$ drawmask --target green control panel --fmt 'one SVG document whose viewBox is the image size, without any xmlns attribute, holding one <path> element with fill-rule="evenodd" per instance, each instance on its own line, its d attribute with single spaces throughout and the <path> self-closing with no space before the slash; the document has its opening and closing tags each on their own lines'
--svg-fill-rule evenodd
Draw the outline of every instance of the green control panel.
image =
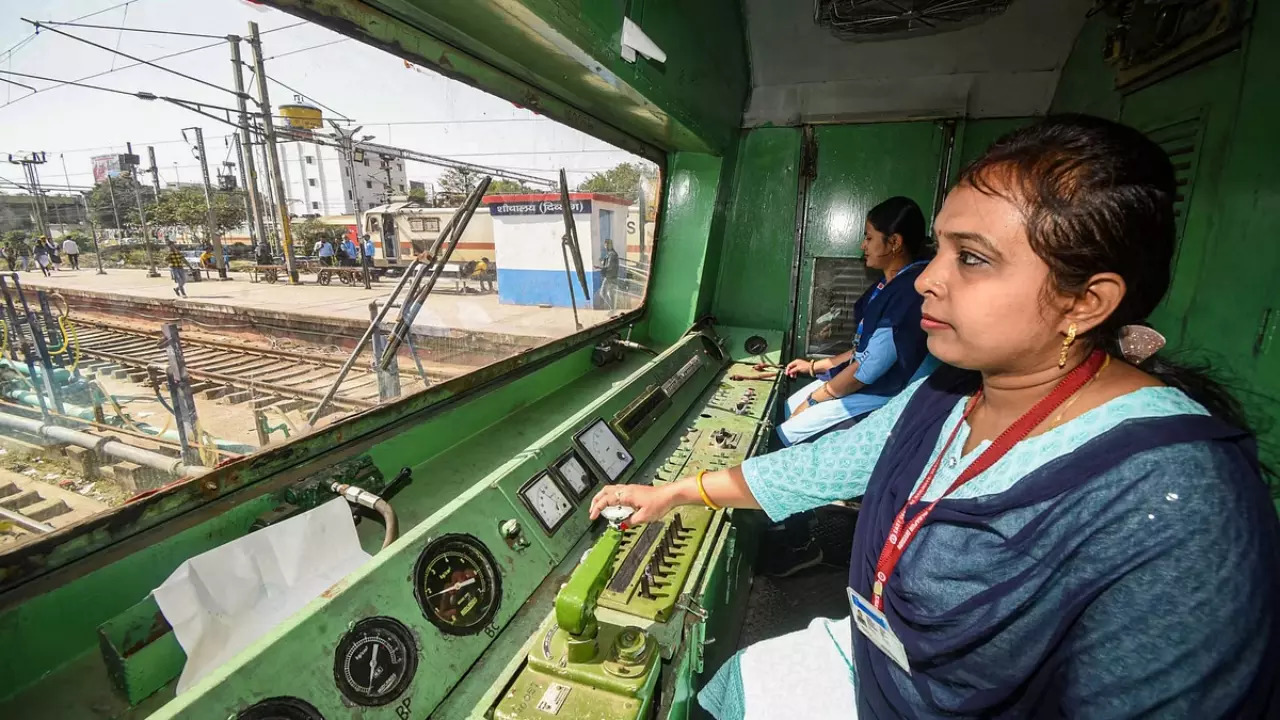
<svg viewBox="0 0 1280 720">
<path fill-rule="evenodd" d="M 589 547 L 556 597 L 555 608 L 524 643 L 522 661 L 508 667 L 470 717 L 504 720 L 631 720 L 642 717 L 665 717 L 672 698 L 659 692 L 662 687 L 670 694 L 678 669 L 698 664 L 706 640 L 700 626 L 708 621 L 708 587 L 733 584 L 724 575 L 744 573 L 740 557 L 727 560 L 733 546 L 732 511 L 687 505 L 668 511 L 662 518 L 642 525 L 609 528 Z M 660 484 L 706 471 L 735 466 L 762 447 L 770 429 L 767 419 L 773 399 L 774 380 L 731 380 L 732 375 L 752 372 L 750 365 L 732 364 L 681 419 L 634 476 L 634 482 Z"/>
</svg>

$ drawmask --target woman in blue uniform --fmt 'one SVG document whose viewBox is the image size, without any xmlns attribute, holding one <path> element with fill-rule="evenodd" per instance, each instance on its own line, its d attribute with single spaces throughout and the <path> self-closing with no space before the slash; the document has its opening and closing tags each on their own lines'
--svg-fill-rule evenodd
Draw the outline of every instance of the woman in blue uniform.
<svg viewBox="0 0 1280 720">
<path fill-rule="evenodd" d="M 915 201 L 899 195 L 876 205 L 867 215 L 862 249 L 867 267 L 884 272 L 883 278 L 856 301 L 853 309 L 858 328 L 848 351 L 827 359 L 795 359 L 784 369 L 788 376 L 809 375 L 817 378 L 794 394 L 787 401 L 788 420 L 780 425 L 777 432 L 786 446 L 812 440 L 836 426 L 847 426 L 883 405 L 905 388 L 927 360 L 926 336 L 920 325 L 921 296 L 912 288 L 916 278 L 927 263 L 927 238 L 924 216 Z M 931 369 L 936 363 L 929 362 L 924 368 Z"/>
<path fill-rule="evenodd" d="M 646 522 L 678 504 L 760 508 L 776 520 L 841 497 L 863 496 L 846 590 L 853 620 L 816 620 L 808 629 L 758 643 L 735 655 L 700 693 L 700 703 L 718 718 L 1163 718 L 1275 718 L 1280 711 L 1280 525 L 1259 468 L 1256 447 L 1237 403 L 1217 385 L 1154 354 L 1163 340 L 1143 324 L 1168 290 L 1175 247 L 1175 172 L 1162 149 L 1135 130 L 1098 118 L 1065 115 L 1003 137 L 961 175 L 937 218 L 938 254 L 916 279 L 930 352 L 945 364 L 851 429 L 748 461 L 741 466 L 658 486 L 606 486 L 593 501 L 593 514 L 609 504 L 637 507 L 633 522 Z"/>
</svg>

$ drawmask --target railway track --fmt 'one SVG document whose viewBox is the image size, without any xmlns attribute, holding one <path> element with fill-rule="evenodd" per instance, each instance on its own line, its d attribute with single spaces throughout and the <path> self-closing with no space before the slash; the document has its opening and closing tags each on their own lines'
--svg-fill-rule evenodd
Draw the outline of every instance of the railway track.
<svg viewBox="0 0 1280 720">
<path fill-rule="evenodd" d="M 254 348 L 230 343 L 182 338 L 182 350 L 195 393 L 230 404 L 249 402 L 254 408 L 274 406 L 287 411 L 317 405 L 337 377 L 342 362 L 311 354 Z M 167 358 L 160 333 L 134 329 L 108 323 L 77 318 L 75 322 L 83 367 L 136 381 L 145 380 L 149 366 L 166 366 Z M 331 404 L 334 409 L 348 412 L 366 409 L 379 403 L 377 375 L 360 362 L 348 374 Z M 432 383 L 440 382 L 456 374 L 427 371 Z M 416 382 L 416 377 L 402 374 L 402 383 Z"/>
</svg>

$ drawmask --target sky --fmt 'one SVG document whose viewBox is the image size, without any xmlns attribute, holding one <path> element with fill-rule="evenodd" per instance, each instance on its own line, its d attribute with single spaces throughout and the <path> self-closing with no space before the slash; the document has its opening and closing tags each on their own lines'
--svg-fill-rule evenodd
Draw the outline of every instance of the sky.
<svg viewBox="0 0 1280 720">
<path fill-rule="evenodd" d="M 247 35 L 249 21 L 259 23 L 268 75 L 326 107 L 325 118 L 351 119 L 377 142 L 484 165 L 511 169 L 551 178 L 564 166 L 572 184 L 616 164 L 638 159 L 603 142 L 426 69 L 406 66 L 402 59 L 307 22 L 283 12 L 237 0 L 0 0 L 0 70 L 76 81 L 97 73 L 107 73 L 82 82 L 129 91 L 143 91 L 233 108 L 236 98 L 230 93 L 144 65 L 128 68 L 134 61 L 43 29 L 37 35 L 23 19 L 65 22 L 92 14 L 79 23 L 213 35 L 220 38 L 192 37 L 77 27 L 56 28 L 145 60 L 205 45 L 212 47 L 158 62 L 166 67 L 223 88 L 232 88 L 232 68 L 226 34 Z M 93 184 L 91 156 L 124 152 L 128 141 L 146 165 L 146 146 L 154 146 L 162 182 L 200 180 L 200 169 L 191 146 L 183 140 L 182 128 L 202 126 L 211 166 L 232 159 L 231 126 L 162 102 L 2 74 L 1 78 L 38 88 L 38 93 L 0 81 L 0 193 L 15 190 L 2 180 L 23 181 L 21 167 L 3 162 L 11 152 L 45 151 L 49 162 L 40 167 L 41 181 L 53 193 L 56 185 L 87 186 Z M 435 182 L 441 168 L 409 161 L 408 179 Z M 294 93 L 274 81 L 268 88 L 274 106 L 294 101 Z M 254 81 L 246 69 L 245 79 L 255 97 Z M 245 61 L 250 58 L 247 42 L 241 45 Z"/>
</svg>

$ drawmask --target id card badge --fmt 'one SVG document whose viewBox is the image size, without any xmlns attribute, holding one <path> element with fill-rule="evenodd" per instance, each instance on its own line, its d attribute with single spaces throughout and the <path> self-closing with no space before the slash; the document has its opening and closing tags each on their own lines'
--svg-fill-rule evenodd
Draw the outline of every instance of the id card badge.
<svg viewBox="0 0 1280 720">
<path fill-rule="evenodd" d="M 847 588 L 853 622 L 861 634 L 869 640 L 900 667 L 910 675 L 911 671 L 904 646 L 890 627 L 883 613 L 875 608 L 873 604 L 857 593 L 851 588 Z"/>
</svg>

